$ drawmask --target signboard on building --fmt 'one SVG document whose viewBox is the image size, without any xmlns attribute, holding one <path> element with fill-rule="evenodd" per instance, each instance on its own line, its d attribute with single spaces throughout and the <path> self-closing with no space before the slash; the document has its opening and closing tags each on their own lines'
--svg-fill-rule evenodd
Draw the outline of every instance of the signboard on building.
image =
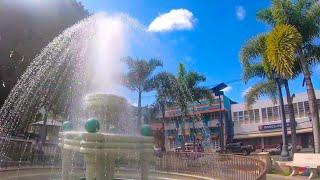
<svg viewBox="0 0 320 180">
<path fill-rule="evenodd" d="M 259 128 L 259 131 L 264 131 L 268 130 L 281 129 L 282 127 L 282 123 L 276 123 L 278 124 L 273 124 L 261 125 L 257 128 Z M 290 124 L 289 122 L 285 123 L 287 124 L 287 128 L 288 126 L 289 128 Z"/>
</svg>

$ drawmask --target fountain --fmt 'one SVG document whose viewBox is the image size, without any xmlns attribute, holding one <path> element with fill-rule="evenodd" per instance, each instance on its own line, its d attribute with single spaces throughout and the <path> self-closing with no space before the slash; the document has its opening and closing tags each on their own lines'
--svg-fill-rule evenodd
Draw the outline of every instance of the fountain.
<svg viewBox="0 0 320 180">
<path fill-rule="evenodd" d="M 212 154 L 167 154 L 162 157 L 153 157 L 153 140 L 151 128 L 147 125 L 136 127 L 135 117 L 130 110 L 120 106 L 107 113 L 101 113 L 100 104 L 87 108 L 88 103 L 97 100 L 102 100 L 123 96 L 125 91 L 119 86 L 121 79 L 119 75 L 123 70 L 120 59 L 128 54 L 129 45 L 133 45 L 128 41 L 134 33 L 141 30 L 134 20 L 122 15 L 118 16 L 109 16 L 105 14 L 98 14 L 90 17 L 67 29 L 58 36 L 43 49 L 27 69 L 11 92 L 0 111 L 0 133 L 1 137 L 0 152 L 0 179 L 21 179 L 25 180 L 50 179 L 79 179 L 84 178 L 88 180 L 117 179 L 208 179 L 217 178 L 230 179 L 231 175 L 235 177 L 258 177 L 264 174 L 263 166 L 259 161 L 251 159 L 245 166 L 250 168 L 248 172 L 242 170 L 244 158 L 229 156 L 220 156 Z M 31 140 L 29 136 L 22 140 L 13 138 L 14 132 L 26 123 L 38 116 L 41 111 L 44 124 L 49 112 L 57 113 L 64 118 L 62 131 L 59 135 L 59 147 L 54 143 L 47 143 L 45 137 L 41 139 L 46 149 L 45 155 L 35 162 L 30 150 Z M 111 113 L 116 110 L 126 113 L 121 116 L 115 116 Z M 2 162 L 2 157 L 16 158 Z M 46 132 L 46 126 L 44 125 L 41 132 Z M 115 98 L 119 100 L 124 103 L 123 98 Z M 226 169 L 226 165 L 233 168 Z"/>
<path fill-rule="evenodd" d="M 96 119 L 89 119 L 86 124 L 86 128 L 87 132 L 76 132 L 78 131 L 63 132 L 61 137 L 60 146 L 62 149 L 62 179 L 65 180 L 70 179 L 69 175 L 71 164 L 72 151 L 76 151 L 85 155 L 86 171 L 85 175 L 87 180 L 95 180 L 95 176 L 97 180 L 114 180 L 115 162 L 115 157 L 131 153 L 138 153 L 141 164 L 141 179 L 148 179 L 149 164 L 153 153 L 153 137 L 143 136 L 130 136 L 107 133 L 98 133 L 94 132 L 98 129 L 99 124 Z M 148 135 L 148 125 L 142 128 L 143 135 Z"/>
</svg>

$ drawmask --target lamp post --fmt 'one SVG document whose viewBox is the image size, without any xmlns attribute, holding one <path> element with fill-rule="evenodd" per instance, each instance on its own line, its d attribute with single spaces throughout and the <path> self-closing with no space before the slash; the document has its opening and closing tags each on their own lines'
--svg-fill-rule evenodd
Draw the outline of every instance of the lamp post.
<svg viewBox="0 0 320 180">
<path fill-rule="evenodd" d="M 220 148 L 223 149 L 224 149 L 224 136 L 226 135 L 226 131 L 225 124 L 223 121 L 222 107 L 222 103 L 221 94 L 223 97 L 224 93 L 225 92 L 221 91 L 227 87 L 228 87 L 225 83 L 221 83 L 215 86 L 216 87 L 211 88 L 211 91 L 216 95 L 214 96 L 218 96 L 219 100 L 219 123 L 220 127 L 219 130 L 219 134 Z"/>
</svg>

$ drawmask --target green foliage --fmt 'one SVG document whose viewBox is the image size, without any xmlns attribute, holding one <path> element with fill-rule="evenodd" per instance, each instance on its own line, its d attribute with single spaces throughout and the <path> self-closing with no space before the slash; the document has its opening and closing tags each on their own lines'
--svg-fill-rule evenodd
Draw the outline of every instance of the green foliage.
<svg viewBox="0 0 320 180">
<path fill-rule="evenodd" d="M 261 96 L 268 95 L 271 99 L 275 100 L 277 95 L 276 86 L 274 79 L 273 72 L 270 64 L 267 59 L 266 50 L 267 49 L 266 44 L 267 34 L 261 34 L 247 41 L 242 48 L 240 54 L 240 60 L 243 67 L 243 73 L 242 78 L 245 83 L 252 79 L 258 78 L 261 80 L 257 83 L 246 93 L 245 98 L 247 105 L 250 106 L 258 100 Z"/>
<path fill-rule="evenodd" d="M 176 90 L 174 85 L 172 85 L 176 83 L 176 79 L 174 75 L 168 72 L 161 72 L 154 77 L 153 82 L 153 86 L 157 92 L 156 99 L 153 109 L 155 113 L 160 111 L 163 118 L 164 118 L 165 114 L 165 111 L 166 107 L 174 104 L 174 101 L 171 95 L 173 95 L 174 94 Z"/>
<path fill-rule="evenodd" d="M 24 1 L 16 0 L 12 0 L 8 1 L 0 1 L 0 25 L 1 38 L 0 49 L 1 61 L 0 76 L 6 87 L 0 86 L 0 104 L 2 105 L 5 99 L 17 81 L 17 80 L 29 65 L 31 61 L 41 49 L 45 47 L 51 40 L 65 29 L 70 26 L 89 15 L 89 13 L 83 8 L 82 4 L 75 0 L 43 0 L 36 3 L 28 3 Z"/>
<path fill-rule="evenodd" d="M 149 61 L 142 59 L 134 59 L 130 57 L 128 57 L 123 59 L 124 61 L 128 66 L 128 71 L 123 77 L 123 84 L 131 90 L 138 92 L 138 119 L 137 121 L 139 126 L 141 122 L 142 111 L 141 104 L 141 98 L 142 92 L 146 92 L 150 91 L 154 89 L 154 74 L 153 74 L 157 67 L 161 67 L 163 63 L 159 60 L 155 59 L 150 59 Z"/>
<path fill-rule="evenodd" d="M 266 53 L 268 58 L 267 59 L 276 73 L 280 74 L 283 77 L 292 77 L 294 73 L 294 65 L 296 60 L 295 56 L 297 51 L 301 44 L 302 38 L 296 28 L 291 25 L 277 25 L 267 37 L 266 41 L 267 45 Z"/>
<path fill-rule="evenodd" d="M 206 98 L 212 101 L 212 95 L 210 91 L 206 88 L 198 85 L 200 82 L 204 82 L 206 79 L 204 76 L 192 71 L 188 72 L 186 70 L 184 65 L 183 64 L 179 64 L 178 73 L 176 74 L 178 74 L 176 78 L 176 83 L 173 84 L 175 90 L 173 94 L 171 94 L 171 97 L 174 101 L 180 108 L 183 115 L 183 116 L 187 116 L 188 112 L 188 105 L 189 103 L 193 103 L 202 99 Z"/>
<path fill-rule="evenodd" d="M 130 57 L 127 58 L 123 59 L 124 61 L 128 66 L 128 71 L 125 75 L 123 79 L 124 81 L 124 85 L 128 87 L 130 89 L 134 91 L 148 91 L 152 90 L 153 86 L 152 87 L 153 79 L 153 74 L 157 67 L 161 67 L 163 63 L 159 60 L 155 59 L 150 59 L 149 61 L 142 59 L 134 59 Z"/>
<path fill-rule="evenodd" d="M 310 63 L 310 61 L 315 61 L 314 56 L 310 55 L 313 51 L 309 52 L 307 47 L 311 46 L 320 47 L 314 44 L 313 40 L 320 36 L 320 3 L 316 0 L 299 0 L 292 2 L 289 0 L 272 0 L 272 8 L 263 9 L 257 13 L 257 19 L 268 24 L 272 26 L 278 25 L 285 24 L 291 25 L 297 29 L 300 34 L 302 38 L 302 43 L 300 47 L 301 50 L 297 59 L 299 60 L 307 61 L 304 63 Z"/>
<path fill-rule="evenodd" d="M 268 80 L 270 81 L 263 81 L 252 86 L 250 90 L 246 93 L 245 98 L 248 105 L 249 106 L 255 103 L 257 99 L 258 99 L 262 96 L 268 95 L 275 103 L 277 96 L 277 90 L 276 83 L 272 80 Z"/>
</svg>

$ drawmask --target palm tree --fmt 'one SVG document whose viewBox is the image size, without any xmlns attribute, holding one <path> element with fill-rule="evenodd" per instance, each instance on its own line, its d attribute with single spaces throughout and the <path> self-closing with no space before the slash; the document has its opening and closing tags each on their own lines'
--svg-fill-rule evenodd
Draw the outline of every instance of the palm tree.
<svg viewBox="0 0 320 180">
<path fill-rule="evenodd" d="M 205 98 L 210 100 L 211 101 L 212 100 L 212 96 L 210 92 L 207 88 L 200 86 L 199 85 L 200 82 L 204 82 L 206 79 L 204 76 L 192 71 L 187 72 L 184 65 L 180 63 L 178 69 L 178 73 L 176 77 L 176 82 L 172 85 L 176 86 L 174 88 L 173 94 L 170 95 L 171 98 L 180 109 L 181 113 L 182 125 L 181 123 L 182 137 L 182 149 L 184 152 L 185 148 L 185 121 L 189 114 L 188 104 L 192 104 L 194 106 L 193 102 L 197 102 L 200 103 L 200 100 Z M 194 107 L 193 109 L 192 113 L 194 113 Z M 194 123 L 194 116 L 192 119 Z"/>
<path fill-rule="evenodd" d="M 156 59 L 150 59 L 149 61 L 142 59 L 134 59 L 130 57 L 124 59 L 125 62 L 128 66 L 128 71 L 125 75 L 124 78 L 124 82 L 125 86 L 129 88 L 130 90 L 138 92 L 138 117 L 137 122 L 138 128 L 141 124 L 141 97 L 143 92 L 147 92 L 153 90 L 153 74 L 156 68 L 162 66 L 162 62 Z"/>
<path fill-rule="evenodd" d="M 164 135 L 165 127 L 165 115 L 166 107 L 169 106 L 173 105 L 172 96 L 173 95 L 175 90 L 173 85 L 176 81 L 175 77 L 172 73 L 166 72 L 161 72 L 154 77 L 153 83 L 154 89 L 155 89 L 157 94 L 156 97 L 155 104 L 155 108 L 161 113 L 163 130 L 161 139 L 162 139 L 161 145 L 162 147 L 160 148 L 164 149 L 165 145 L 165 139 Z"/>
<path fill-rule="evenodd" d="M 320 153 L 320 138 L 319 115 L 314 87 L 311 78 L 310 66 L 315 62 L 320 59 L 320 47 L 314 43 L 315 39 L 320 36 L 320 4 L 315 0 L 298 0 L 293 3 L 288 0 L 274 0 L 271 8 L 264 9 L 258 12 L 257 17 L 260 20 L 268 24 L 273 26 L 285 24 L 292 25 L 301 36 L 301 42 L 293 59 L 288 58 L 298 63 L 302 72 L 306 86 L 308 97 L 311 118 L 313 125 L 313 131 L 315 151 L 316 153 Z M 287 60 L 277 61 L 274 58 L 270 63 L 279 74 L 289 76 L 293 74 L 293 67 L 295 63 Z"/>
<path fill-rule="evenodd" d="M 274 102 L 279 95 L 280 110 L 282 119 L 286 125 L 283 101 L 281 88 L 281 84 L 284 84 L 287 96 L 291 133 L 291 135 L 293 150 L 294 153 L 296 149 L 296 130 L 294 113 L 290 91 L 287 80 L 283 78 L 276 81 L 275 73 L 272 71 L 270 63 L 267 61 L 266 50 L 266 35 L 258 35 L 247 42 L 241 50 L 241 62 L 243 66 L 243 79 L 246 84 L 250 79 L 257 78 L 257 77 L 261 79 L 261 81 L 253 86 L 246 94 L 246 103 L 250 106 L 261 96 L 266 95 L 270 97 Z M 284 130 L 283 135 L 285 141 L 286 134 L 286 130 Z M 256 57 L 260 57 L 260 61 L 256 61 Z M 285 145 L 287 143 L 282 143 Z"/>
</svg>

